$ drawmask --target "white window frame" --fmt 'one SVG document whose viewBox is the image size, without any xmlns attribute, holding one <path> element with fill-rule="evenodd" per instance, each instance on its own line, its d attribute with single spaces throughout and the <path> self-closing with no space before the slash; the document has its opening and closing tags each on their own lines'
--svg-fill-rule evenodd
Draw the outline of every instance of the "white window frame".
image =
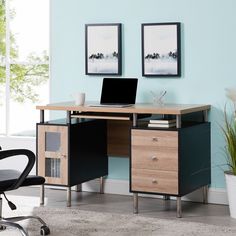
<svg viewBox="0 0 236 236">
<path fill-rule="evenodd" d="M 10 115 L 11 117 L 10 110 L 10 100 L 11 96 L 10 91 L 10 67 L 12 64 L 29 65 L 37 65 L 48 64 L 49 66 L 49 98 L 50 96 L 50 86 L 51 84 L 50 79 L 51 75 L 50 70 L 50 17 L 51 1 L 49 0 L 49 28 L 49 39 L 48 37 L 49 42 L 49 46 L 48 51 L 49 61 L 44 63 L 30 63 L 19 61 L 11 61 L 10 54 L 10 4 L 10 0 L 6 0 L 5 3 L 5 7 L 6 27 L 6 33 L 5 37 L 6 45 L 5 66 L 5 75 L 6 79 L 5 88 L 5 128 L 3 136 L 10 137 L 15 137 L 12 135 L 10 135 Z M 25 138 L 32 138 L 34 137 L 28 136 L 19 136 L 20 139 Z M 14 136 L 17 137 L 18 137 L 18 136 Z"/>
</svg>

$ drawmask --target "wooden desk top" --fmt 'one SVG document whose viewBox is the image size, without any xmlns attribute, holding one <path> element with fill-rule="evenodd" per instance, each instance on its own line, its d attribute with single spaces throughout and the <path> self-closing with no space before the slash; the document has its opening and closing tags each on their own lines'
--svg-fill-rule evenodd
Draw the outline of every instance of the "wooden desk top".
<svg viewBox="0 0 236 236">
<path fill-rule="evenodd" d="M 186 114 L 194 112 L 203 111 L 205 111 L 210 109 L 210 105 L 185 104 L 170 104 L 158 105 L 154 105 L 151 103 L 138 103 L 133 106 L 129 107 L 118 108 L 112 107 L 91 107 L 87 105 L 90 104 L 94 104 L 94 102 L 87 102 L 85 105 L 81 106 L 75 105 L 75 103 L 70 101 L 71 102 L 56 103 L 39 106 L 36 106 L 36 109 L 41 110 L 59 110 L 68 111 L 91 112 L 99 112 L 104 113 L 102 112 L 119 113 L 126 113 L 130 114 L 134 113 L 139 114 L 160 114 L 179 115 Z"/>
</svg>

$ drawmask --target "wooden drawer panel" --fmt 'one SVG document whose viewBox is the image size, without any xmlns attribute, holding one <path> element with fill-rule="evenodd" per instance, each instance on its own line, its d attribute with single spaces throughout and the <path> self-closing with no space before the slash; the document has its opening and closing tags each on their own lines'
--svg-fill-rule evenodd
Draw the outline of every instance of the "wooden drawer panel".
<svg viewBox="0 0 236 236">
<path fill-rule="evenodd" d="M 178 149 L 176 148 L 160 148 L 156 150 L 156 148 L 143 147 L 137 146 L 132 146 L 131 152 L 132 162 L 132 168 L 141 169 L 161 170 L 178 171 Z"/>
<path fill-rule="evenodd" d="M 176 131 L 169 131 L 149 130 L 139 130 L 133 129 L 132 132 L 132 136 L 131 138 L 132 142 L 131 141 L 132 146 L 140 146 L 159 147 L 172 147 L 177 148 L 178 146 L 178 132 Z"/>
<path fill-rule="evenodd" d="M 132 191 L 147 192 L 153 193 L 174 194 L 178 194 L 178 172 L 174 171 L 158 171 L 154 170 L 138 169 L 132 169 L 131 172 L 131 183 L 132 183 L 131 187 Z"/>
<path fill-rule="evenodd" d="M 107 152 L 108 156 L 118 156 L 127 157 L 129 156 L 130 148 L 130 128 L 132 125 L 132 121 L 108 120 L 107 123 Z"/>
<path fill-rule="evenodd" d="M 38 151 L 38 174 L 41 176 L 45 177 L 46 181 L 45 183 L 52 184 L 67 185 L 68 183 L 68 127 L 66 126 L 44 125 L 39 125 L 38 128 L 38 137 L 37 141 Z M 60 177 L 45 176 L 46 174 L 46 160 L 47 158 L 58 159 L 60 159 Z M 60 146 L 58 150 L 56 151 L 47 151 L 46 148 L 46 136 L 47 132 L 58 133 L 60 138 Z"/>
</svg>

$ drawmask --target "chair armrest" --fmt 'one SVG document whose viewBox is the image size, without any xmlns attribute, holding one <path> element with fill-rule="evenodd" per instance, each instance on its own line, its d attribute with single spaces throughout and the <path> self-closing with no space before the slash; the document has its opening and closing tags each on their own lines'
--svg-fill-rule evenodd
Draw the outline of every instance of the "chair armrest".
<svg viewBox="0 0 236 236">
<path fill-rule="evenodd" d="M 14 149 L 10 150 L 6 150 L 0 151 L 0 160 L 13 156 L 19 155 L 23 155 L 27 156 L 28 160 L 28 162 L 25 168 L 19 177 L 16 181 L 8 190 L 11 190 L 16 189 L 20 186 L 26 178 L 33 167 L 35 162 L 35 156 L 33 152 L 29 150 L 25 149 Z"/>
</svg>

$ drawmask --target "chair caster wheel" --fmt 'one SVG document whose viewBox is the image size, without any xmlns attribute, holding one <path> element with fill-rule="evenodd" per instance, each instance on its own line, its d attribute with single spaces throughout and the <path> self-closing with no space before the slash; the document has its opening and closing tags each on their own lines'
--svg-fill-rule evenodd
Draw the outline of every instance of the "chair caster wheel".
<svg viewBox="0 0 236 236">
<path fill-rule="evenodd" d="M 50 230 L 48 226 L 44 225 L 45 226 L 41 226 L 40 233 L 42 235 L 49 235 L 50 234 Z"/>
<path fill-rule="evenodd" d="M 0 225 L 0 231 L 2 231 L 6 229 L 6 226 Z"/>
</svg>

